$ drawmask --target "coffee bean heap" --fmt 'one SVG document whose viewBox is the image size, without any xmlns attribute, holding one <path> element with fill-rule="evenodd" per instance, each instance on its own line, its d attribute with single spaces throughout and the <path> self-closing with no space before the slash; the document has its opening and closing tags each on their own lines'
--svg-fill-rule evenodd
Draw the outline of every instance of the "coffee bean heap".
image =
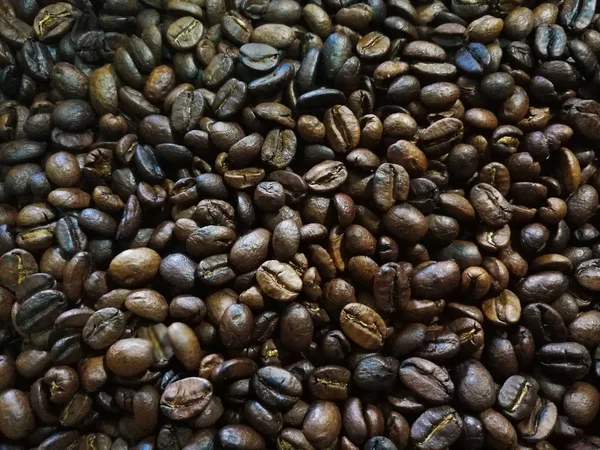
<svg viewBox="0 0 600 450">
<path fill-rule="evenodd" d="M 600 450 L 600 302 L 600 171 L 596 151 L 600 150 L 600 12 L 595 0 L 300 0 L 0 0 L 0 450 Z"/>
</svg>

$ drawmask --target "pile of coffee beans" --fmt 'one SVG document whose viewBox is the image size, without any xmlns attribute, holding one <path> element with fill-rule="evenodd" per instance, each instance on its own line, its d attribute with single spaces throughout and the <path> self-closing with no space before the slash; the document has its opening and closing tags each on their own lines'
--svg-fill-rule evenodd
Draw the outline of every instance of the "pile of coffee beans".
<svg viewBox="0 0 600 450">
<path fill-rule="evenodd" d="M 600 8 L 595 0 L 214 0 L 0 0 L 0 450 L 585 450 L 600 449 L 600 159 Z"/>
</svg>

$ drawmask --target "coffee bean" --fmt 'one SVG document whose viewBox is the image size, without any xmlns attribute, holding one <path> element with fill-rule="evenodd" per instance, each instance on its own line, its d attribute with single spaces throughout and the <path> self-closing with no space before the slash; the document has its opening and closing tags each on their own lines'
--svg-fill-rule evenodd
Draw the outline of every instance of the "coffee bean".
<svg viewBox="0 0 600 450">
<path fill-rule="evenodd" d="M 600 405 L 598 392 L 596 388 L 590 384 L 582 382 L 575 382 L 568 390 L 565 395 L 563 402 L 563 407 L 571 423 L 576 426 L 583 426 L 588 425 L 596 414 Z"/>
<path fill-rule="evenodd" d="M 264 293 L 275 300 L 285 302 L 295 299 L 299 294 L 302 288 L 302 281 L 290 265 L 273 260 L 267 261 L 261 265 L 256 274 L 257 281 L 259 286 Z"/>
<path fill-rule="evenodd" d="M 440 156 L 448 152 L 454 144 L 458 143 L 462 138 L 464 133 L 463 129 L 463 125 L 460 120 L 452 118 L 445 118 L 435 122 L 427 128 L 420 130 L 417 136 L 417 141 L 419 146 L 428 157 L 435 157 Z"/>
<path fill-rule="evenodd" d="M 408 358 L 400 364 L 399 375 L 400 381 L 419 397 L 430 403 L 444 405 L 454 396 L 454 385 L 447 370 L 425 359 L 419 358 Z"/>
<path fill-rule="evenodd" d="M 110 276 L 119 284 L 130 287 L 146 283 L 152 279 L 158 271 L 160 261 L 160 257 L 155 251 L 148 248 L 138 248 L 124 251 L 115 257 L 112 261 L 108 271 Z"/>
<path fill-rule="evenodd" d="M 122 376 L 134 376 L 142 373 L 152 365 L 152 350 L 151 343 L 143 339 L 136 338 L 120 339 L 108 349 L 106 356 L 106 363 L 109 369 L 116 374 Z"/>
<path fill-rule="evenodd" d="M 514 420 L 522 420 L 529 416 L 534 409 L 539 387 L 535 379 L 531 377 L 519 375 L 514 375 L 507 379 L 498 393 L 498 404 L 503 413 Z"/>
<path fill-rule="evenodd" d="M 505 326 L 518 323 L 521 316 L 521 305 L 518 297 L 512 291 L 505 289 L 497 296 L 484 300 L 482 307 L 486 319 L 498 325 Z"/>
<path fill-rule="evenodd" d="M 561 343 L 550 343 L 540 348 L 539 353 L 539 357 L 542 365 L 549 373 L 569 379 L 577 380 L 582 378 L 588 373 L 591 363 L 590 353 L 580 344 L 572 342 L 563 342 Z"/>
<path fill-rule="evenodd" d="M 251 385 L 257 397 L 264 403 L 271 406 L 279 408 L 289 408 L 297 401 L 302 392 L 302 386 L 298 380 L 288 371 L 274 366 L 268 366 L 258 370 L 252 378 Z"/>
<path fill-rule="evenodd" d="M 122 312 L 115 308 L 104 308 L 94 313 L 88 320 L 82 332 L 82 336 L 86 344 L 95 349 L 105 348 L 116 342 L 125 330 L 126 324 L 126 319 Z"/>
<path fill-rule="evenodd" d="M 166 37 L 169 44 L 176 50 L 188 50 L 194 47 L 202 37 L 204 31 L 202 23 L 197 19 L 187 16 L 189 17 L 183 17 L 173 22 L 169 27 L 166 33 Z"/>
<path fill-rule="evenodd" d="M 556 422 L 558 413 L 556 405 L 550 401 L 538 397 L 530 417 L 517 425 L 518 430 L 522 437 L 527 442 L 537 442 L 544 439 L 549 436 Z"/>
<path fill-rule="evenodd" d="M 212 396 L 212 386 L 210 382 L 204 378 L 194 377 L 179 380 L 169 384 L 163 393 L 160 399 L 160 410 L 169 418 L 175 420 L 185 420 L 191 418 L 200 414 L 208 405 Z"/>
<path fill-rule="evenodd" d="M 348 303 L 342 310 L 340 314 L 340 325 L 345 334 L 354 342 L 358 345 L 366 349 L 375 349 L 380 348 L 383 344 L 386 332 L 386 328 L 385 324 L 379 315 L 373 310 L 367 306 L 357 303 Z"/>
<path fill-rule="evenodd" d="M 460 270 L 457 264 L 452 261 L 445 261 L 434 263 L 425 263 L 421 266 L 417 266 L 411 281 L 411 285 L 418 297 L 436 300 L 444 297 L 446 293 L 453 290 L 458 284 L 460 280 Z"/>
<path fill-rule="evenodd" d="M 35 418 L 27 395 L 25 392 L 14 389 L 7 389 L 0 394 L 0 404 L 2 407 L 3 413 L 0 420 L 0 429 L 7 438 L 15 440 L 24 438 L 35 429 Z"/>
<path fill-rule="evenodd" d="M 474 360 L 470 360 L 461 364 L 454 370 L 456 383 L 456 396 L 460 402 L 474 412 L 481 412 L 491 407 L 495 402 L 495 392 L 493 379 L 490 373 L 479 361 Z"/>
<path fill-rule="evenodd" d="M 340 412 L 336 404 L 326 401 L 316 401 L 308 409 L 303 422 L 302 431 L 308 441 L 318 448 L 325 448 L 333 444 L 340 432 L 342 425 L 342 420 Z"/>
<path fill-rule="evenodd" d="M 517 435 L 515 429 L 511 423 L 499 413 L 493 409 L 489 409 L 481 413 L 479 417 L 483 426 L 486 440 L 492 448 L 498 449 L 503 448 L 509 448 L 517 444 Z"/>
<path fill-rule="evenodd" d="M 462 421 L 458 413 L 452 408 L 448 406 L 440 406 L 428 409 L 421 415 L 416 420 L 411 429 L 410 437 L 416 448 L 423 449 L 441 449 L 447 447 L 456 441 L 462 432 Z"/>
<path fill-rule="evenodd" d="M 26 333 L 36 332 L 48 329 L 54 322 L 62 312 L 66 311 L 68 307 L 65 296 L 62 292 L 54 290 L 44 290 L 34 294 L 22 303 L 18 309 L 15 318 L 15 322 L 18 327 Z"/>
</svg>

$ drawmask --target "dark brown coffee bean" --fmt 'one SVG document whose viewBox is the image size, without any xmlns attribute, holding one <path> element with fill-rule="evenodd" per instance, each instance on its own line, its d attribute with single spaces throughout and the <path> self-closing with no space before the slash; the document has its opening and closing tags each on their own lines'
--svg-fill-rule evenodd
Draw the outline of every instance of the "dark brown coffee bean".
<svg viewBox="0 0 600 450">
<path fill-rule="evenodd" d="M 9 389 L 4 391 L 0 395 L 0 406 L 2 406 L 3 413 L 0 417 L 0 429 L 6 438 L 15 440 L 24 438 L 35 429 L 35 418 L 27 395 L 25 392 L 14 389 Z"/>
<path fill-rule="evenodd" d="M 583 378 L 588 372 L 590 367 L 591 361 L 589 353 L 582 345 L 572 342 L 563 342 L 561 343 L 553 343 L 545 345 L 539 350 L 539 356 L 541 363 L 543 369 L 549 373 L 569 379 L 576 380 Z"/>
<path fill-rule="evenodd" d="M 341 430 L 342 424 L 342 419 L 341 414 L 336 404 L 326 401 L 315 401 L 309 408 L 304 419 L 302 430 L 307 440 L 318 448 L 325 448 L 335 442 Z"/>
<path fill-rule="evenodd" d="M 498 393 L 498 404 L 503 413 L 514 420 L 522 420 L 529 416 L 534 409 L 539 387 L 535 379 L 531 377 L 518 375 L 514 375 L 506 380 Z"/>
<path fill-rule="evenodd" d="M 452 408 L 448 406 L 439 406 L 427 410 L 420 416 L 416 420 L 412 427 L 410 432 L 411 440 L 416 447 L 420 449 L 441 449 L 450 445 L 456 441 L 462 432 L 462 421 L 458 413 Z"/>
<path fill-rule="evenodd" d="M 542 399 L 538 397 L 530 416 L 516 426 L 523 439 L 527 442 L 538 442 L 548 437 L 552 431 L 557 420 L 558 411 L 556 405 L 552 402 L 546 399 Z"/>
<path fill-rule="evenodd" d="M 351 372 L 343 366 L 322 366 L 314 370 L 308 377 L 308 389 L 314 397 L 320 400 L 343 400 L 347 398 L 351 379 Z"/>
<path fill-rule="evenodd" d="M 82 336 L 86 344 L 95 349 L 105 348 L 115 343 L 124 332 L 126 325 L 126 319 L 122 312 L 115 308 L 103 308 L 92 315 L 88 320 L 82 332 Z"/>
<path fill-rule="evenodd" d="M 295 404 L 302 392 L 302 385 L 289 371 L 273 366 L 268 366 L 258 370 L 252 378 L 251 385 L 256 395 L 264 404 L 279 408 L 289 408 Z"/>
<path fill-rule="evenodd" d="M 134 376 L 142 373 L 152 365 L 152 347 L 150 342 L 143 339 L 133 338 L 119 340 L 108 349 L 106 356 L 106 362 L 109 369 L 116 374 L 122 376 Z"/>
<path fill-rule="evenodd" d="M 464 131 L 462 121 L 452 118 L 445 118 L 435 122 L 428 127 L 420 131 L 417 135 L 417 142 L 419 146 L 425 153 L 429 157 L 438 157 L 448 152 L 452 147 L 462 139 Z"/>
<path fill-rule="evenodd" d="M 256 274 L 256 278 L 259 286 L 264 293 L 275 300 L 283 302 L 287 302 L 296 298 L 299 294 L 302 288 L 302 282 L 300 278 L 291 266 L 287 264 L 272 260 L 273 261 L 267 261 L 261 265 Z"/>
<path fill-rule="evenodd" d="M 152 279 L 158 271 L 160 261 L 160 257 L 155 251 L 148 248 L 138 248 L 124 251 L 115 257 L 111 262 L 108 272 L 114 281 L 123 286 L 138 286 L 146 283 Z"/>
<path fill-rule="evenodd" d="M 337 105 L 327 111 L 325 117 L 324 123 L 325 125 L 327 138 L 334 151 L 341 153 L 346 153 L 358 146 L 360 139 L 360 127 L 357 119 L 350 109 L 341 105 Z"/>
<path fill-rule="evenodd" d="M 399 375 L 400 381 L 418 396 L 433 404 L 445 404 L 454 396 L 454 385 L 448 372 L 443 368 L 425 359 L 419 358 L 408 358 L 400 364 Z"/>
<path fill-rule="evenodd" d="M 172 420 L 184 420 L 192 418 L 200 414 L 208 405 L 212 397 L 212 385 L 208 380 L 198 377 L 189 377 L 174 382 L 168 385 L 162 394 L 160 401 L 160 408 L 162 413 Z"/>
<path fill-rule="evenodd" d="M 345 334 L 354 342 L 358 345 L 366 349 L 375 349 L 380 348 L 383 344 L 387 328 L 379 315 L 373 310 L 367 306 L 357 303 L 350 303 L 342 309 L 340 316 L 340 325 Z"/>
<path fill-rule="evenodd" d="M 500 194 L 496 188 L 486 183 L 481 183 L 471 188 L 470 200 L 481 219 L 488 225 L 494 227 L 501 227 L 508 223 L 512 217 L 512 211 L 509 204 L 505 198 Z"/>
<path fill-rule="evenodd" d="M 411 285 L 414 291 L 414 294 L 420 298 L 425 298 L 435 300 L 442 298 L 457 287 L 460 281 L 460 270 L 457 264 L 452 261 L 435 262 L 427 263 L 417 267 L 411 281 Z"/>
<path fill-rule="evenodd" d="M 584 426 L 589 424 L 600 408 L 600 396 L 597 389 L 593 385 L 583 382 L 575 382 L 566 393 L 563 402 L 563 407 L 571 423 L 576 426 Z"/>
<path fill-rule="evenodd" d="M 516 431 L 512 424 L 498 412 L 492 409 L 488 409 L 479 415 L 485 434 L 486 440 L 492 448 L 498 449 L 503 448 L 509 448 L 516 445 L 517 439 Z"/>
</svg>

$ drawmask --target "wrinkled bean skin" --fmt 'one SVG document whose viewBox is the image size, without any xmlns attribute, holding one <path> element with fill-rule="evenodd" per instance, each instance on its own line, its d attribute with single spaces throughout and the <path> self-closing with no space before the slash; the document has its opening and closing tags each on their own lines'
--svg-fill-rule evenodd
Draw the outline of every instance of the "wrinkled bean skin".
<svg viewBox="0 0 600 450">
<path fill-rule="evenodd" d="M 522 0 L 0 0 L 0 450 L 154 450 L 583 450 L 600 448 L 600 310 L 596 296 L 600 291 L 600 11 L 597 0 L 526 1 Z"/>
</svg>

